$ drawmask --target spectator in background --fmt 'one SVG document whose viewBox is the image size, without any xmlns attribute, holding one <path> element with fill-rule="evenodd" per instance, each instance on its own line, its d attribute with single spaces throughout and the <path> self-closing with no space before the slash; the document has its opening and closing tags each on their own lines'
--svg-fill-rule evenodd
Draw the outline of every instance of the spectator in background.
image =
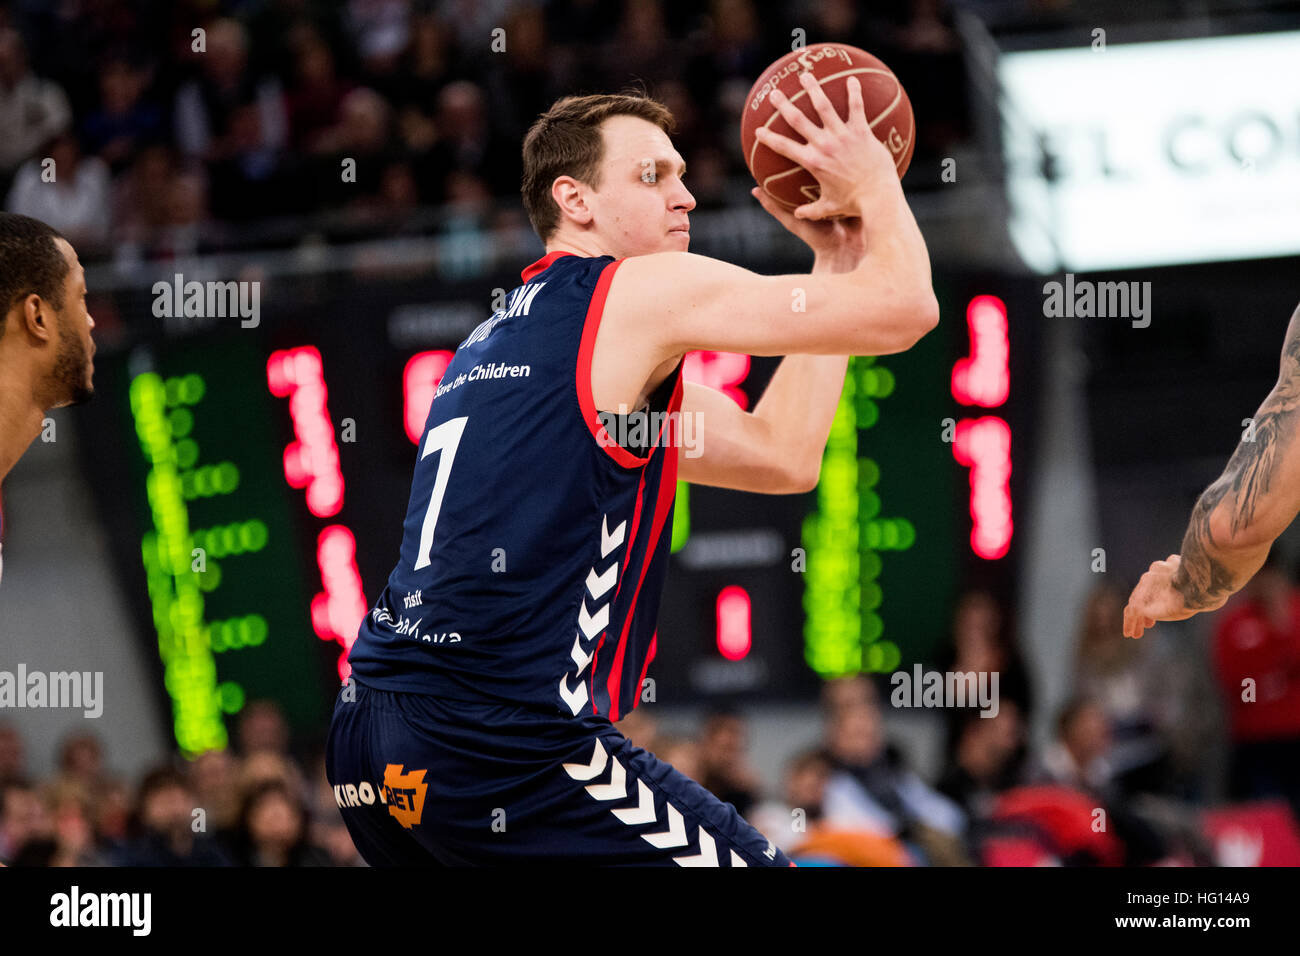
<svg viewBox="0 0 1300 956">
<path fill-rule="evenodd" d="M 761 796 L 761 783 L 748 760 L 748 728 L 744 717 L 735 710 L 718 710 L 706 717 L 701 735 L 699 750 L 700 775 L 697 781 L 721 800 L 732 804 L 743 817 Z"/>
<path fill-rule="evenodd" d="M 1112 739 L 1108 759 L 1117 783 L 1124 792 L 1160 792 L 1169 788 L 1169 749 L 1160 731 L 1160 717 L 1172 710 L 1168 697 L 1176 688 L 1155 659 L 1155 643 L 1125 640 L 1122 633 L 1122 617 L 1125 595 L 1105 584 L 1092 591 L 1085 605 L 1076 651 L 1074 686 L 1076 695 L 1096 701 L 1104 710 Z"/>
<path fill-rule="evenodd" d="M 292 28 L 289 44 L 293 61 L 293 82 L 285 98 L 289 127 L 289 146 L 300 151 L 312 142 L 314 137 L 338 122 L 344 98 L 355 86 L 337 73 L 335 55 L 318 29 L 304 20 Z"/>
<path fill-rule="evenodd" d="M 996 795 L 1019 784 L 1023 776 L 1026 755 L 1025 728 L 1016 704 L 1010 700 L 1001 704 L 995 717 L 985 717 L 977 713 L 966 712 L 959 728 L 952 762 L 936 788 L 963 808 L 968 817 L 984 818 L 991 812 Z"/>
<path fill-rule="evenodd" d="M 1030 777 L 1036 782 L 1064 786 L 1086 794 L 1098 802 L 1109 818 L 1109 826 L 1125 847 L 1125 862 L 1130 865 L 1143 865 L 1164 858 L 1168 847 L 1166 837 L 1133 808 L 1114 779 L 1114 767 L 1111 761 L 1112 736 L 1105 710 L 1098 701 L 1078 696 L 1067 703 L 1058 716 L 1055 737 Z"/>
<path fill-rule="evenodd" d="M 24 744 L 16 726 L 8 722 L 0 723 L 0 786 L 10 781 L 24 777 L 26 758 Z"/>
<path fill-rule="evenodd" d="M 1274 548 L 1263 567 L 1218 618 L 1213 637 L 1214 666 L 1227 711 L 1230 741 L 1229 795 L 1237 799 L 1283 798 L 1288 801 L 1300 821 L 1300 593 L 1284 573 L 1282 562 Z"/>
<path fill-rule="evenodd" d="M 206 51 L 195 54 L 200 70 L 196 77 L 182 85 L 176 95 L 174 118 L 177 145 L 182 155 L 207 164 L 214 206 L 222 211 L 223 218 L 237 221 L 270 216 L 286 211 L 289 195 L 285 179 L 280 175 L 282 154 L 289 135 L 284 100 L 278 79 L 272 76 L 254 76 L 247 68 L 247 37 L 243 26 L 229 18 L 215 21 L 207 30 Z"/>
<path fill-rule="evenodd" d="M 96 845 L 95 832 L 91 809 L 93 802 L 92 793 L 85 784 L 66 775 L 49 788 L 46 798 L 53 824 L 53 844 L 47 866 L 102 866 L 105 862 Z"/>
<path fill-rule="evenodd" d="M 44 804 L 34 787 L 25 780 L 11 779 L 8 783 L 0 784 L 0 862 L 10 865 L 20 864 L 30 845 L 54 840 L 54 824 Z"/>
<path fill-rule="evenodd" d="M 831 757 L 834 770 L 826 786 L 824 812 L 827 823 L 839 829 L 865 830 L 900 839 L 915 846 L 919 852 L 935 863 L 965 862 L 959 839 L 965 828 L 965 816 L 956 804 L 930 787 L 905 765 L 900 752 L 887 743 L 876 687 L 865 675 L 829 680 L 823 690 L 827 751 Z"/>
<path fill-rule="evenodd" d="M 86 248 L 94 255 L 105 246 L 109 235 L 111 199 L 111 179 L 108 165 L 96 156 L 83 157 L 75 136 L 65 133 L 56 137 L 44 151 L 52 163 L 46 165 L 45 158 L 32 158 L 19 168 L 6 202 L 6 210 L 42 220 L 61 232 L 79 248 Z"/>
<path fill-rule="evenodd" d="M 270 700 L 257 700 L 247 703 L 241 712 L 237 727 L 238 752 L 245 757 L 264 751 L 283 756 L 289 753 L 290 736 L 287 722 L 279 705 Z"/>
<path fill-rule="evenodd" d="M 91 810 L 91 815 L 96 845 L 100 848 L 106 859 L 112 859 L 124 846 L 128 838 L 131 814 L 131 792 L 126 783 L 120 780 L 109 780 L 103 785 Z"/>
<path fill-rule="evenodd" d="M 999 604 L 990 593 L 982 590 L 969 590 L 958 599 L 953 616 L 953 643 L 940 661 L 940 670 L 946 673 L 998 673 L 998 699 L 1000 704 L 1009 701 L 1017 705 L 1022 719 L 1028 721 L 1032 714 L 1032 691 L 1028 673 L 1005 624 L 1005 616 Z M 948 757 L 950 763 L 961 723 L 968 711 L 978 708 L 978 703 L 973 702 L 966 708 L 951 708 L 947 711 L 948 723 Z"/>
<path fill-rule="evenodd" d="M 306 808 L 296 790 L 278 781 L 260 783 L 245 797 L 241 810 L 235 844 L 232 848 L 237 865 L 280 867 L 323 866 L 330 865 L 329 855 L 322 849 L 310 844 L 308 818 Z"/>
<path fill-rule="evenodd" d="M 130 839 L 113 856 L 114 866 L 229 866 L 228 858 L 207 834 L 206 819 L 197 815 L 194 795 L 184 775 L 166 766 L 147 773 L 140 785 L 135 807 Z M 200 819 L 204 820 L 203 828 L 197 832 L 195 828 Z"/>
<path fill-rule="evenodd" d="M 69 129 L 72 122 L 71 108 L 64 90 L 55 82 L 37 77 L 29 69 L 24 41 L 15 30 L 6 28 L 0 30 L 0 129 L 5 133 L 0 139 L 0 187 L 7 195 L 14 176 L 20 165 L 56 136 Z"/>
<path fill-rule="evenodd" d="M 237 828 L 241 801 L 236 762 L 229 750 L 212 750 L 197 756 L 191 764 L 190 775 L 197 804 L 205 809 L 210 827 L 214 833 Z"/>
<path fill-rule="evenodd" d="M 1111 746 L 1110 726 L 1104 708 L 1097 702 L 1088 698 L 1076 697 L 1067 703 L 1058 715 L 1054 737 L 1031 774 L 1037 782 L 1054 783 L 1094 793 L 1104 798 L 1114 796 L 1113 769 L 1108 757 Z"/>
<path fill-rule="evenodd" d="M 161 106 L 145 98 L 151 72 L 125 57 L 112 57 L 99 70 L 99 106 L 86 117 L 81 126 L 84 145 L 89 153 L 105 161 L 114 175 L 122 173 L 143 147 L 160 140 L 164 132 L 164 118 Z"/>
</svg>

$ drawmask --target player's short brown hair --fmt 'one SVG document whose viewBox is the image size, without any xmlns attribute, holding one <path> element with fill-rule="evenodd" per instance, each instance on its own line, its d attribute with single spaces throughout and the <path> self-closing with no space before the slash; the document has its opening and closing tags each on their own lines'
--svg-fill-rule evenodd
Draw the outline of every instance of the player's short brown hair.
<svg viewBox="0 0 1300 956">
<path fill-rule="evenodd" d="M 635 90 L 618 94 L 599 94 L 563 97 L 535 121 L 525 137 L 522 149 L 523 166 L 522 197 L 532 226 L 543 242 L 547 242 L 559 226 L 561 213 L 550 193 L 556 177 L 567 175 L 595 189 L 600 187 L 600 167 L 603 157 L 603 140 L 599 127 L 604 120 L 614 115 L 628 115 L 645 119 L 670 134 L 676 126 L 670 110 L 660 102 Z"/>
<path fill-rule="evenodd" d="M 17 300 L 34 292 L 60 312 L 64 305 L 64 286 L 71 267 L 54 240 L 64 238 L 59 232 L 42 221 L 16 213 L 0 212 L 0 337 L 4 334 L 8 313 Z"/>
</svg>

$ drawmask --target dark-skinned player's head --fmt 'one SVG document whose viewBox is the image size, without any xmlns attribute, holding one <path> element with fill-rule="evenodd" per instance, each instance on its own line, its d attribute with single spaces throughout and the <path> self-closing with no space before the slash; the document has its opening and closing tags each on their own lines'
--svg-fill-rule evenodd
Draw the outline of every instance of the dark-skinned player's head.
<svg viewBox="0 0 1300 956">
<path fill-rule="evenodd" d="M 35 402 L 44 410 L 84 402 L 93 395 L 93 321 L 86 308 L 84 271 L 73 248 L 55 229 L 38 220 L 14 213 L 0 213 L 0 299 L 4 304 L 4 318 L 0 325 L 0 373 L 13 380 L 30 381 Z"/>
<path fill-rule="evenodd" d="M 609 255 L 626 256 L 685 250 L 689 243 L 688 214 L 696 202 L 682 181 L 686 165 L 668 137 L 675 124 L 669 108 L 654 99 L 633 93 L 565 97 L 557 102 L 533 124 L 524 140 L 522 197 L 533 228 L 547 246 L 568 237 Z"/>
</svg>

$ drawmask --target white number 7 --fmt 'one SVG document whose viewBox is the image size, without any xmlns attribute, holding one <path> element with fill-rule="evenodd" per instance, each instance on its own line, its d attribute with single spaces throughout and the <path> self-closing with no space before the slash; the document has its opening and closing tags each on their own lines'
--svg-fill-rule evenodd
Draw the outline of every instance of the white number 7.
<svg viewBox="0 0 1300 956">
<path fill-rule="evenodd" d="M 428 432 L 421 457 L 421 461 L 435 451 L 441 451 L 431 498 L 422 527 L 418 556 L 413 570 L 419 570 L 430 565 L 434 532 L 457 448 L 467 422 L 467 415 L 446 421 Z"/>
</svg>

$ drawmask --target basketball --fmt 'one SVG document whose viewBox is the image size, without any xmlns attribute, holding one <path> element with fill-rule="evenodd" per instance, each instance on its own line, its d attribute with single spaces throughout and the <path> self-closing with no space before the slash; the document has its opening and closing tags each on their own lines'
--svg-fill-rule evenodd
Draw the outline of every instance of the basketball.
<svg viewBox="0 0 1300 956">
<path fill-rule="evenodd" d="M 769 102 L 772 90 L 779 89 L 819 127 L 821 119 L 798 79 L 801 72 L 811 72 L 842 119 L 848 116 L 847 77 L 857 75 L 862 88 L 863 101 L 870 128 L 892 153 L 900 179 L 907 170 L 915 145 L 915 126 L 910 100 L 894 73 L 879 59 L 856 47 L 840 43 L 820 43 L 790 52 L 769 66 L 751 87 L 745 103 L 741 126 L 741 142 L 746 164 L 760 187 L 788 210 L 819 199 L 821 190 L 813 174 L 758 142 L 755 132 L 761 125 L 800 143 L 806 142 Z"/>
</svg>

